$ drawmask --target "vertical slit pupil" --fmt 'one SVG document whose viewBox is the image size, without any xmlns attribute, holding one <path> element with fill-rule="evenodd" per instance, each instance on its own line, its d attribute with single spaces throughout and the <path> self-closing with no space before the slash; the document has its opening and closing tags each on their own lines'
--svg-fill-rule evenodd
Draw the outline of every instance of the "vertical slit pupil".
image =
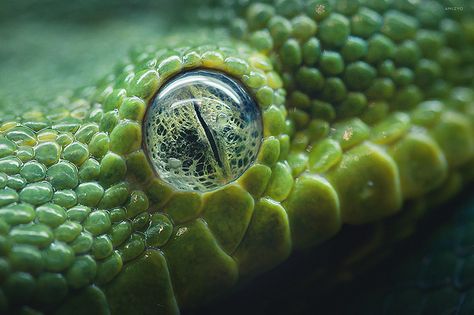
<svg viewBox="0 0 474 315">
<path fill-rule="evenodd" d="M 200 69 L 184 72 L 175 76 L 162 86 L 146 111 L 143 136 L 146 152 L 157 175 L 164 181 L 180 190 L 205 192 L 216 189 L 240 177 L 256 159 L 263 135 L 262 117 L 258 105 L 240 82 L 221 72 Z"/>
<path fill-rule="evenodd" d="M 210 144 L 213 155 L 218 164 L 220 168 L 224 170 L 223 163 L 219 153 L 216 141 L 209 126 L 208 125 L 205 121 L 201 114 L 199 107 L 199 105 L 197 101 L 193 101 L 193 108 L 200 123 L 205 132 L 207 138 Z"/>
</svg>

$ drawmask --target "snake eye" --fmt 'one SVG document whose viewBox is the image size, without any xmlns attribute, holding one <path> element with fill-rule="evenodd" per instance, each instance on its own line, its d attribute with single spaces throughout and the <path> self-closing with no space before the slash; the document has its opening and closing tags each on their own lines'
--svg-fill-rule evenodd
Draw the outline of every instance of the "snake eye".
<svg viewBox="0 0 474 315">
<path fill-rule="evenodd" d="M 146 113 L 144 128 L 144 141 L 148 155 L 157 173 L 162 179 L 178 189 L 199 191 L 203 192 L 215 189 L 236 179 L 253 163 L 259 150 L 262 134 L 262 119 L 257 104 L 239 82 L 222 73 L 205 70 L 194 70 L 177 75 L 161 88 Z"/>
</svg>

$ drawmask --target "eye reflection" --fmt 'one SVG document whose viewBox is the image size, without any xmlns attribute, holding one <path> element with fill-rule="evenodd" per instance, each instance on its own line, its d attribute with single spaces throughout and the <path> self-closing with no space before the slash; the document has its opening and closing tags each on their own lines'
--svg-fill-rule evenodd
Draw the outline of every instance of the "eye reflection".
<svg viewBox="0 0 474 315">
<path fill-rule="evenodd" d="M 147 112 L 145 119 L 144 134 L 147 153 L 158 175 L 164 180 L 176 188 L 182 190 L 207 191 L 215 189 L 236 179 L 253 163 L 258 152 L 262 136 L 262 119 L 257 104 L 239 82 L 221 73 L 207 70 L 196 70 L 183 73 L 175 77 L 160 90 Z"/>
</svg>

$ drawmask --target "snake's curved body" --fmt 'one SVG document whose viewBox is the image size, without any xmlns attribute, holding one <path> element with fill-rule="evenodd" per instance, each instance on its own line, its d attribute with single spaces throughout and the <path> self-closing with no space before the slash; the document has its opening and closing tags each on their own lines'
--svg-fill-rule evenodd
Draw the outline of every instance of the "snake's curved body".
<svg viewBox="0 0 474 315">
<path fill-rule="evenodd" d="M 219 30 L 197 29 L 185 36 L 171 36 L 151 48 L 140 48 L 96 85 L 78 90 L 65 98 L 26 110 L 5 105 L 0 120 L 0 313 L 91 314 L 175 314 L 182 310 L 195 310 L 240 286 L 251 285 L 251 279 L 279 265 L 295 251 L 313 251 L 342 245 L 332 239 L 347 230 L 349 225 L 373 227 L 373 233 L 334 263 L 349 269 L 366 257 L 374 256 L 382 247 L 412 234 L 419 219 L 429 213 L 431 208 L 455 196 L 474 176 L 474 18 L 469 4 L 462 10 L 447 10 L 443 3 L 428 1 L 275 1 L 205 6 L 204 22 Z M 143 124 L 145 113 L 159 90 L 177 74 L 195 69 L 218 71 L 240 82 L 257 103 L 262 116 L 263 138 L 255 161 L 238 179 L 208 192 L 179 190 L 162 180 L 154 169 L 143 143 L 150 130 Z M 449 295 L 463 296 L 465 287 L 453 288 Z M 474 260 L 465 259 L 463 270 L 474 267 Z M 474 303 L 467 304 L 466 313 L 474 311 Z M 326 264 L 313 272 L 325 274 Z"/>
</svg>

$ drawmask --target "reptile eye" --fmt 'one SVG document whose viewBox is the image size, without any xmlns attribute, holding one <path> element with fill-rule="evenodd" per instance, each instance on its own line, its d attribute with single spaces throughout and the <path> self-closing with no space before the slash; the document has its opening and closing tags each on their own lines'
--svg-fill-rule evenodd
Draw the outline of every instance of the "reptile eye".
<svg viewBox="0 0 474 315">
<path fill-rule="evenodd" d="M 161 88 L 146 113 L 144 131 L 146 150 L 156 172 L 162 179 L 178 189 L 199 191 L 203 192 L 215 189 L 236 179 L 253 163 L 259 150 L 262 134 L 262 121 L 260 112 L 255 101 L 239 82 L 222 73 L 205 70 L 194 70 L 177 75 Z"/>
</svg>

